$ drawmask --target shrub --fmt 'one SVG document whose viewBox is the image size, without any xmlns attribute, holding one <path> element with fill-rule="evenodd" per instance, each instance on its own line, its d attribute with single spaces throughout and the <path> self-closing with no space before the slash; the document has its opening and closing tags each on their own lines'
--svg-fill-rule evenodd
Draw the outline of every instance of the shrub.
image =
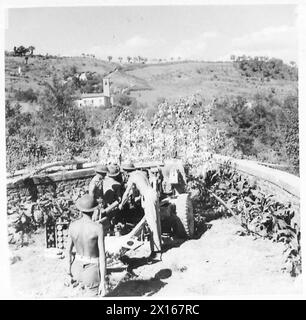
<svg viewBox="0 0 306 320">
<path fill-rule="evenodd" d="M 284 104 L 285 110 L 287 117 L 287 122 L 285 125 L 285 149 L 291 165 L 291 169 L 293 173 L 299 174 L 299 128 L 298 105 L 298 96 L 288 96 L 285 100 Z"/>
<path fill-rule="evenodd" d="M 234 66 L 240 70 L 242 75 L 247 77 L 256 76 L 267 80 L 271 78 L 273 79 L 277 79 L 298 80 L 298 75 L 297 68 L 295 64 L 288 65 L 284 63 L 281 59 L 262 57 L 257 57 L 237 56 L 234 61 Z"/>
<path fill-rule="evenodd" d="M 126 94 L 118 94 L 117 96 L 116 94 L 115 100 L 115 104 L 117 104 L 121 106 L 130 106 L 132 104 L 133 100 L 133 98 Z"/>
<path fill-rule="evenodd" d="M 44 92 L 41 95 L 39 100 L 40 102 L 41 108 L 38 114 L 41 129 L 45 135 L 47 139 L 51 139 L 55 142 L 56 150 L 61 153 L 66 154 L 66 156 L 73 156 L 81 153 L 84 145 L 84 141 L 86 124 L 86 119 L 85 112 L 77 108 L 73 100 L 73 89 L 68 83 L 64 84 L 57 78 L 53 78 L 52 85 L 46 83 Z"/>
<path fill-rule="evenodd" d="M 299 163 L 298 117 L 298 100 L 297 95 L 293 94 L 285 97 L 284 101 L 280 101 L 272 94 L 257 93 L 249 102 L 245 97 L 229 97 L 216 100 L 212 113 L 213 124 L 220 130 L 227 139 L 214 149 L 219 151 L 223 154 L 237 156 L 237 152 L 242 154 L 243 157 L 249 157 L 263 161 L 288 164 L 290 172 L 298 173 Z M 229 146 L 230 144 L 233 154 L 229 154 Z"/>
<path fill-rule="evenodd" d="M 244 228 L 246 232 L 240 232 L 240 235 L 252 235 L 267 238 L 277 242 L 283 242 L 285 247 L 284 253 L 285 257 L 285 265 L 283 269 L 291 274 L 291 276 L 298 276 L 301 272 L 301 261 L 300 228 L 293 220 L 297 213 L 292 208 L 290 203 L 283 203 L 277 200 L 275 196 L 261 192 L 257 185 L 238 173 L 229 162 L 217 165 L 212 162 L 208 165 L 206 160 L 207 170 L 202 175 L 198 176 L 190 174 L 188 178 L 188 188 L 193 196 L 196 218 L 197 220 L 207 212 L 213 211 L 215 215 L 206 217 L 216 219 L 221 216 L 233 216 Z"/>
<path fill-rule="evenodd" d="M 15 92 L 15 97 L 17 100 L 18 101 L 32 102 L 36 102 L 38 98 L 38 96 L 36 92 L 31 88 L 30 88 L 26 90 L 22 90 L 20 89 Z"/>
<path fill-rule="evenodd" d="M 32 117 L 31 113 L 25 112 L 27 113 L 22 113 L 21 110 L 21 105 L 17 103 L 12 107 L 10 102 L 6 101 L 5 107 L 6 127 L 7 136 L 12 135 L 14 135 L 20 133 L 21 128 L 31 126 L 32 122 Z"/>
</svg>

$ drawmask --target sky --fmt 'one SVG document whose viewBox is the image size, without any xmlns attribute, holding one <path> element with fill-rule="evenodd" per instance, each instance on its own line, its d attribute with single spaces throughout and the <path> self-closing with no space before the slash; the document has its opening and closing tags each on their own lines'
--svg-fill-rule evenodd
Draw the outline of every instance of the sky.
<svg viewBox="0 0 306 320">
<path fill-rule="evenodd" d="M 27 46 L 32 45 L 36 48 L 35 53 L 68 55 L 93 54 L 104 59 L 110 54 L 115 61 L 119 56 L 125 58 L 129 56 L 143 56 L 149 58 L 176 58 L 204 60 L 228 60 L 231 54 L 263 55 L 282 59 L 288 62 L 292 60 L 297 62 L 297 50 L 296 7 L 292 5 L 253 5 L 207 6 L 137 6 L 95 7 L 19 8 L 9 9 L 7 19 L 8 27 L 5 31 L 5 50 L 13 50 L 14 46 L 22 45 Z"/>
</svg>

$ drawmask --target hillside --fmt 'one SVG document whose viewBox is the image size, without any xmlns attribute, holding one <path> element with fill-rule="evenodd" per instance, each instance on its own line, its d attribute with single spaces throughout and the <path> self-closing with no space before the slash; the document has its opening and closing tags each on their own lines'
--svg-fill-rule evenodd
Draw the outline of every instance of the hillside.
<svg viewBox="0 0 306 320">
<path fill-rule="evenodd" d="M 28 65 L 24 64 L 24 59 L 19 57 L 6 57 L 5 64 L 6 98 L 14 100 L 14 92 L 19 89 L 24 90 L 31 88 L 35 91 L 42 90 L 44 81 L 50 81 L 54 75 L 64 77 L 73 67 L 78 73 L 89 72 L 102 77 L 113 69 L 118 68 L 118 70 L 109 76 L 112 83 L 112 92 L 118 93 L 127 88 L 139 102 L 150 105 L 155 104 L 158 98 L 166 98 L 170 100 L 183 96 L 187 96 L 198 93 L 205 99 L 228 95 L 252 95 L 258 91 L 272 92 L 279 97 L 297 89 L 297 81 L 277 80 L 262 81 L 258 78 L 252 77 L 243 77 L 231 62 L 195 62 L 189 61 L 154 64 L 126 64 L 122 65 L 97 59 L 82 57 L 66 57 L 50 58 L 36 57 L 29 59 Z M 22 76 L 18 75 L 18 66 L 21 66 Z"/>
<path fill-rule="evenodd" d="M 36 57 L 30 58 L 27 66 L 24 62 L 24 58 L 18 57 L 5 57 L 5 84 L 6 98 L 10 100 L 15 100 L 16 91 L 20 90 L 25 91 L 29 89 L 33 89 L 36 92 L 43 90 L 45 82 L 50 82 L 55 75 L 60 78 L 64 78 L 68 76 L 73 76 L 74 72 L 72 70 L 79 74 L 84 72 L 89 73 L 97 77 L 102 77 L 118 67 L 118 64 L 108 62 L 97 59 L 76 57 L 66 58 L 48 58 Z M 112 84 L 112 92 L 120 92 L 122 88 L 131 87 L 140 88 L 140 89 L 149 87 L 143 80 L 131 75 L 129 75 L 121 71 L 117 71 Z M 30 105 L 21 101 L 23 106 L 27 106 L 27 111 L 30 111 Z M 18 74 L 19 65 L 21 68 L 21 75 Z"/>
<path fill-rule="evenodd" d="M 220 96 L 231 95 L 253 95 L 256 91 L 260 91 L 264 90 L 269 91 L 274 90 L 277 95 L 284 95 L 289 91 L 294 90 L 297 84 L 291 81 L 280 80 L 276 81 L 263 82 L 254 77 L 249 79 L 242 77 L 238 71 L 236 70 L 231 62 L 188 62 L 168 65 L 154 65 L 141 69 L 136 69 L 127 73 L 141 78 L 147 81 L 153 89 L 149 91 L 134 94 L 139 101 L 150 103 L 155 102 L 158 97 L 173 98 L 180 96 L 186 96 L 197 93 L 207 99 Z"/>
</svg>

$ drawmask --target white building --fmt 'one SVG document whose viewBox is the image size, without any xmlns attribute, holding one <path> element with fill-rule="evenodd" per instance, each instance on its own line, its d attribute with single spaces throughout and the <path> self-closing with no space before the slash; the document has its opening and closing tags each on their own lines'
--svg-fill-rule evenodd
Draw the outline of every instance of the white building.
<svg viewBox="0 0 306 320">
<path fill-rule="evenodd" d="M 88 107 L 86 106 L 93 107 L 99 107 L 103 106 L 105 107 L 109 107 L 113 104 L 113 100 L 112 97 L 108 97 L 103 94 L 105 93 L 89 93 L 87 94 L 81 94 L 81 98 L 75 101 L 79 108 L 80 107 Z"/>
<path fill-rule="evenodd" d="M 78 107 L 99 107 L 103 106 L 105 107 L 109 107 L 113 105 L 113 97 L 111 97 L 110 92 L 110 84 L 109 79 L 103 79 L 103 92 L 101 93 L 93 93 L 81 94 L 81 95 L 80 99 L 76 100 L 75 101 Z"/>
</svg>

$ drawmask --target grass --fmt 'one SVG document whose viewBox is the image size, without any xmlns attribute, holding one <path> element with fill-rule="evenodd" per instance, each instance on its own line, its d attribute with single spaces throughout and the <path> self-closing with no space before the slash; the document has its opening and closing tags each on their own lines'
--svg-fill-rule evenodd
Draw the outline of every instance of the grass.
<svg viewBox="0 0 306 320">
<path fill-rule="evenodd" d="M 52 59 L 36 58 L 30 58 L 27 66 L 24 62 L 24 58 L 18 57 L 5 57 L 5 68 L 6 96 L 14 99 L 12 91 L 20 89 L 25 90 L 31 88 L 36 91 L 42 90 L 45 81 L 50 81 L 54 75 L 63 76 L 65 70 L 75 66 L 78 72 L 94 72 L 103 75 L 117 67 L 120 69 L 110 76 L 113 92 L 119 92 L 123 89 L 129 89 L 132 96 L 142 103 L 147 104 L 151 107 L 156 104 L 158 98 L 162 97 L 172 100 L 185 96 L 200 94 L 206 100 L 227 95 L 243 95 L 250 96 L 259 91 L 273 91 L 279 97 L 297 89 L 297 82 L 285 80 L 262 81 L 256 78 L 243 78 L 231 62 L 182 61 L 178 62 L 168 62 L 153 64 L 125 64 L 121 65 L 114 63 L 86 57 L 61 57 Z M 24 75 L 16 76 L 20 65 Z"/>
<path fill-rule="evenodd" d="M 131 71 L 127 71 L 128 74 L 136 76 L 145 80 L 149 83 L 152 89 L 137 95 L 137 99 L 142 102 L 146 102 L 150 104 L 155 103 L 158 97 L 165 97 L 169 99 L 175 99 L 182 96 L 186 96 L 198 93 L 205 99 L 209 100 L 215 97 L 230 95 L 241 95 L 252 96 L 255 92 L 264 90 L 271 91 L 273 87 L 275 91 L 278 95 L 284 95 L 297 87 L 297 83 L 292 81 L 278 80 L 279 81 L 261 82 L 258 78 L 247 79 L 241 76 L 239 72 L 233 67 L 232 63 L 228 62 L 219 63 L 207 62 L 183 62 L 164 65 L 153 65 Z"/>
</svg>

